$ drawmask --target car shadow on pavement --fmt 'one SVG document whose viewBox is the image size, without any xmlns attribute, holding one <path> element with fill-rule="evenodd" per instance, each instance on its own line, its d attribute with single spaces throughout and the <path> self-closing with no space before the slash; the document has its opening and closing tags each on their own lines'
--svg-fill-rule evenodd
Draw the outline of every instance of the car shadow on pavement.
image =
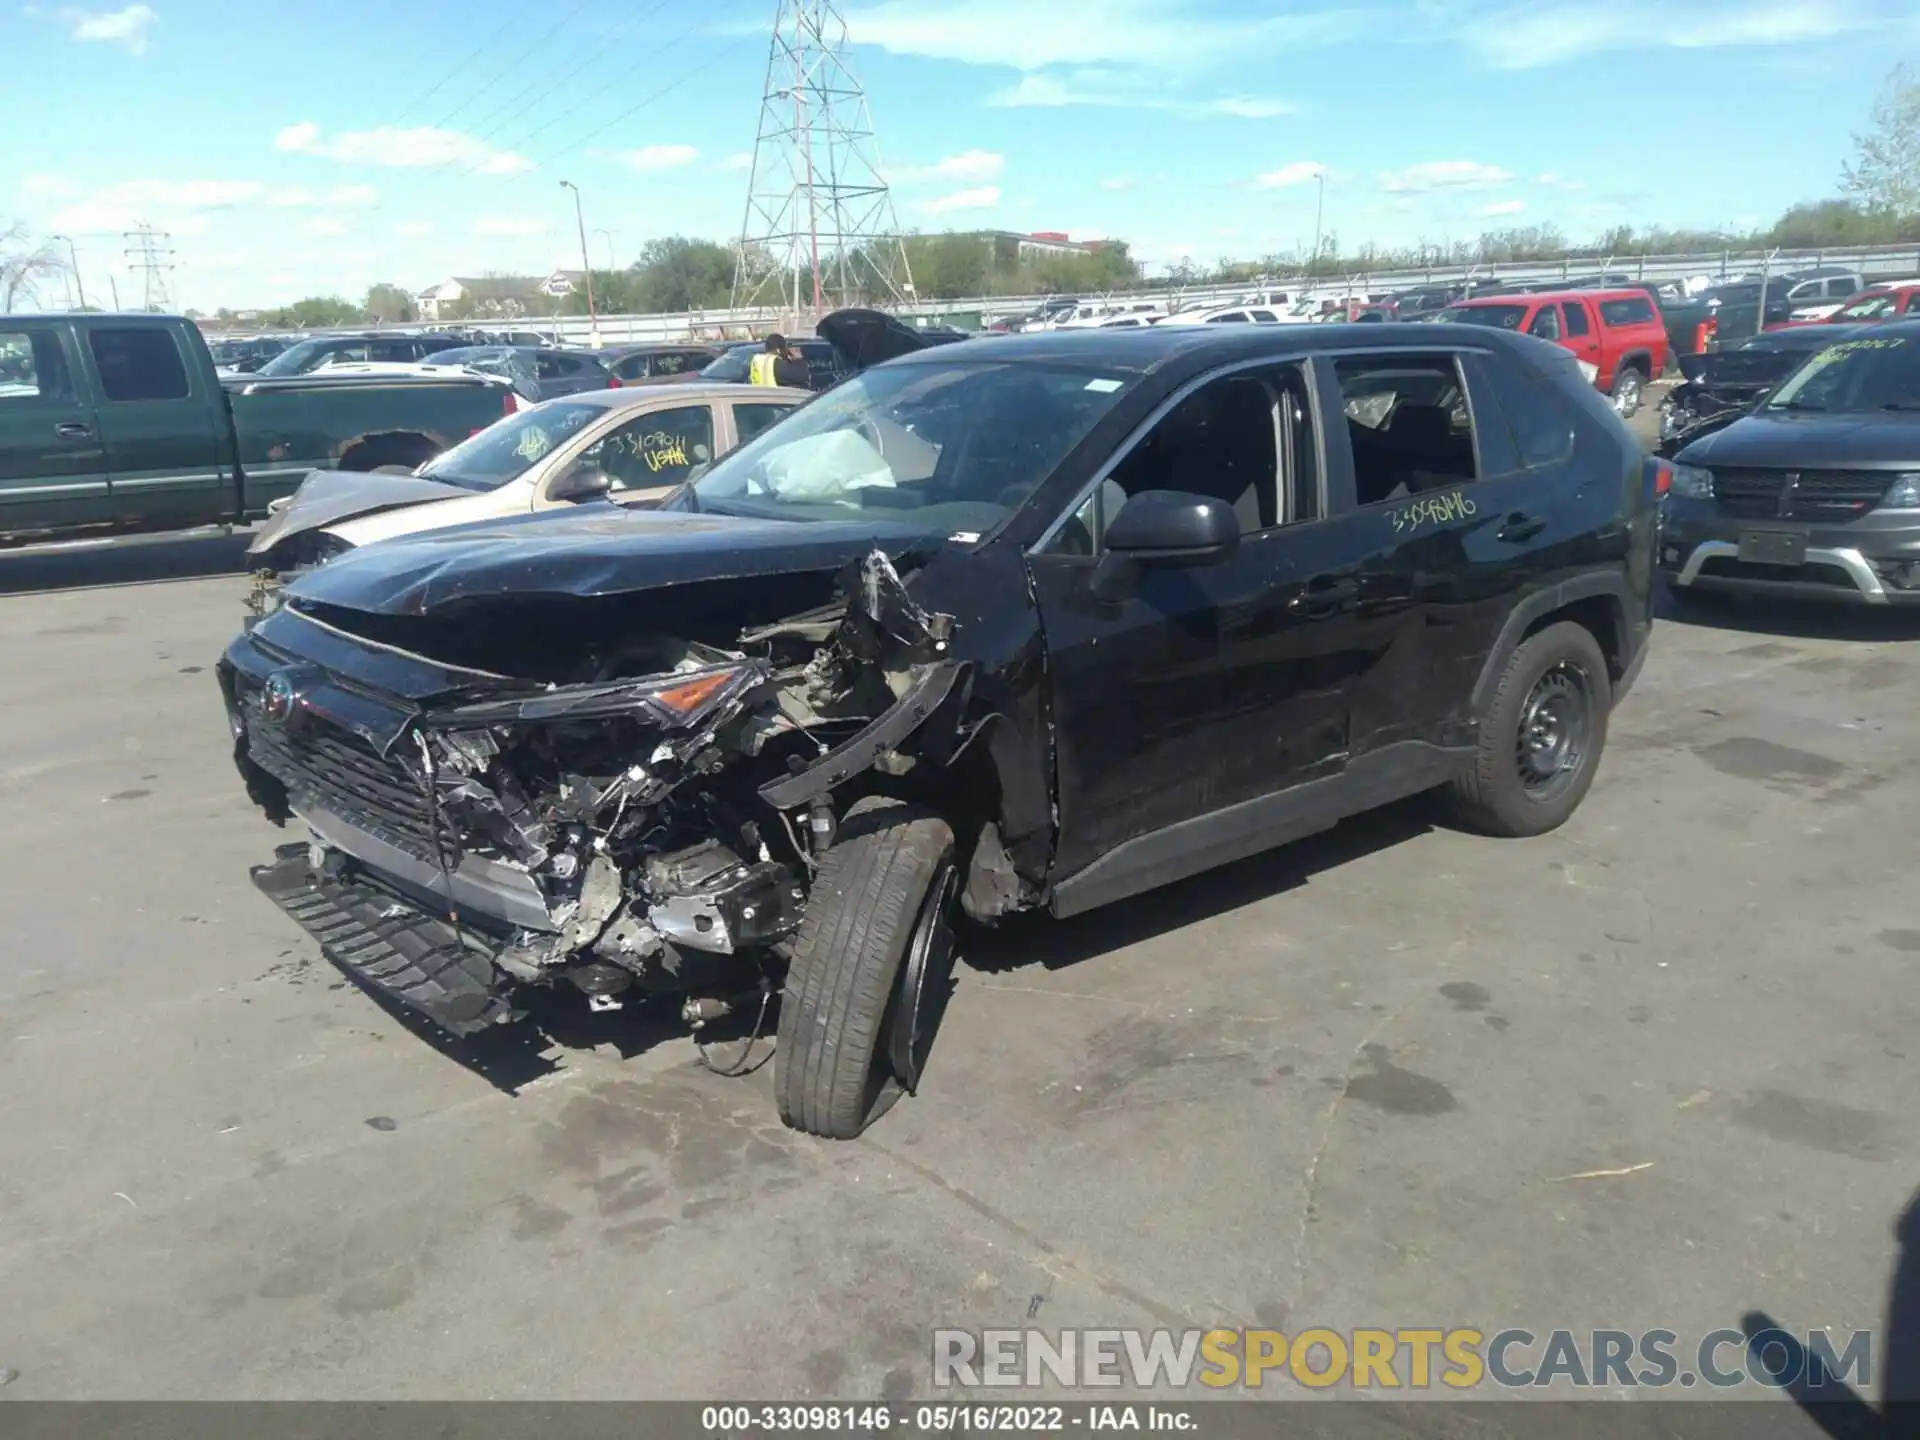
<svg viewBox="0 0 1920 1440">
<path fill-rule="evenodd" d="M 1907 1440 L 1920 1433 L 1920 1190 L 1915 1193 L 1893 1228 L 1899 1247 L 1891 1277 L 1884 1325 L 1876 1336 L 1871 1358 L 1872 1375 L 1879 1380 L 1881 1403 L 1877 1410 L 1866 1398 L 1830 1372 L 1824 1358 L 1811 1352 L 1782 1322 L 1761 1311 L 1749 1311 L 1739 1322 L 1753 1357 L 1823 1433 L 1837 1440 Z"/>
<path fill-rule="evenodd" d="M 1717 593 L 1701 593 L 1680 601 L 1663 586 L 1656 605 L 1656 617 L 1665 622 L 1738 632 L 1794 638 L 1872 642 L 1920 640 L 1920 605 L 1899 608 L 1801 602 Z"/>
<path fill-rule="evenodd" d="M 1038 912 L 1011 916 L 997 928 L 971 927 L 962 935 L 961 958 L 973 970 L 994 973 L 1038 965 L 1052 971 L 1225 914 L 1309 883 L 1316 874 L 1427 834 L 1438 826 L 1435 796 L 1417 795 L 1342 822 L 1335 828 L 1063 921 Z"/>
<path fill-rule="evenodd" d="M 88 543 L 15 553 L 0 552 L 0 595 L 158 583 L 242 574 L 245 569 L 245 552 L 253 534 L 246 531 L 132 542 Z"/>
</svg>

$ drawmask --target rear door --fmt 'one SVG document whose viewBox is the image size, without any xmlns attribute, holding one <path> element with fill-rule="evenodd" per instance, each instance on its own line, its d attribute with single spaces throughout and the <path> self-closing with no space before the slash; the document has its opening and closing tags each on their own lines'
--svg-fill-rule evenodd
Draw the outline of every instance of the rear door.
<svg viewBox="0 0 1920 1440">
<path fill-rule="evenodd" d="M 214 523 L 227 515 L 233 493 L 225 395 L 202 366 L 190 364 L 175 328 L 166 324 L 129 321 L 85 326 L 82 331 L 99 387 L 98 414 L 114 511 L 122 524 L 137 528 L 161 529 Z"/>
<path fill-rule="evenodd" d="M 756 400 L 749 401 L 736 400 L 727 403 L 731 421 L 731 434 L 723 441 L 725 448 L 720 453 L 750 442 L 774 423 L 793 411 L 801 402 L 797 400 Z"/>
<path fill-rule="evenodd" d="M 0 536 L 107 523 L 113 516 L 95 404 L 79 382 L 85 373 L 76 363 L 70 328 L 64 321 L 0 318 Z"/>
<path fill-rule="evenodd" d="M 1330 356 L 1324 368 L 1344 398 L 1363 392 L 1382 373 L 1406 377 L 1407 395 L 1421 410 L 1395 409 L 1379 438 L 1351 429 L 1353 448 L 1332 462 L 1336 481 L 1342 457 L 1352 463 L 1354 514 L 1375 516 L 1369 534 L 1373 544 L 1362 566 L 1363 594 L 1382 593 L 1397 603 L 1409 592 L 1417 605 L 1419 640 L 1395 634 L 1405 662 L 1380 671 L 1381 684 L 1366 683 L 1353 696 L 1354 753 L 1383 740 L 1413 738 L 1452 748 L 1473 743 L 1471 697 L 1480 669 L 1520 596 L 1580 558 L 1570 552 L 1585 541 L 1578 491 L 1583 482 L 1575 462 L 1575 423 L 1564 400 L 1498 352 L 1465 349 Z"/>
</svg>

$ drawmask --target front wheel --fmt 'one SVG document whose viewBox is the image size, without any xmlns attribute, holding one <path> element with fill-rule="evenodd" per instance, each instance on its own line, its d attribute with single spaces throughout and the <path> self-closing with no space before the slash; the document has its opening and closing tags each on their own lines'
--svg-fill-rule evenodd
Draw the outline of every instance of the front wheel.
<svg viewBox="0 0 1920 1440">
<path fill-rule="evenodd" d="M 853 1139 L 918 1080 L 953 959 L 952 911 L 957 887 L 953 831 L 944 819 L 921 807 L 875 796 L 855 804 L 820 864 L 795 944 L 780 1011 L 775 1089 L 781 1118 L 792 1128 L 826 1138 Z"/>
<path fill-rule="evenodd" d="M 1632 368 L 1622 368 L 1616 375 L 1612 393 L 1612 399 L 1615 409 L 1622 419 L 1631 418 L 1640 407 L 1644 392 L 1644 381 L 1639 371 Z"/>
<path fill-rule="evenodd" d="M 1581 803 L 1596 774 L 1607 731 L 1612 696 L 1607 663 L 1591 631 L 1576 623 L 1563 620 L 1529 637 L 1511 656 L 1479 725 L 1478 750 L 1473 769 L 1453 782 L 1451 798 L 1455 813 L 1468 827 L 1490 835 L 1516 838 L 1544 833 L 1560 826 Z"/>
</svg>

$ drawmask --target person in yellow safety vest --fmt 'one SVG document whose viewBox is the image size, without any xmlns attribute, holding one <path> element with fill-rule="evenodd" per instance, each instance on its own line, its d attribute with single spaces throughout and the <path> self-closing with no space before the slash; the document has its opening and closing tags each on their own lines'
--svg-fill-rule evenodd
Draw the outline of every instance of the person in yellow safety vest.
<svg viewBox="0 0 1920 1440">
<path fill-rule="evenodd" d="M 789 346 L 784 337 L 776 333 L 766 337 L 763 352 L 752 357 L 749 369 L 749 383 L 757 385 L 809 388 L 811 376 L 803 359 Z"/>
</svg>

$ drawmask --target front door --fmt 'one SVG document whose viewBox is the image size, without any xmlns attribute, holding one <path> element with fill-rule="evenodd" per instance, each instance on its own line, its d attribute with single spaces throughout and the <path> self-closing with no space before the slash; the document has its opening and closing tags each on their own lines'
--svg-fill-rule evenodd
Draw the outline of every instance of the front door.
<svg viewBox="0 0 1920 1440">
<path fill-rule="evenodd" d="M 76 386 L 70 334 L 64 321 L 0 319 L 0 535 L 22 535 L 111 522 L 112 514 L 104 454 L 95 408 Z"/>
<path fill-rule="evenodd" d="M 165 325 L 88 326 L 84 332 L 101 386 L 99 413 L 114 508 L 120 523 L 131 528 L 166 529 L 215 523 L 228 515 L 233 505 L 231 450 L 225 431 L 225 397 L 206 370 L 188 367 L 175 331 Z"/>
<path fill-rule="evenodd" d="M 1060 824 L 1054 873 L 1068 877 L 1125 844 L 1308 781 L 1340 774 L 1348 746 L 1348 692 L 1375 661 L 1356 626 L 1359 591 L 1348 551 L 1322 508 L 1323 449 L 1307 374 L 1297 365 L 1281 364 L 1215 377 L 1188 394 L 1137 440 L 1028 557 L 1049 655 Z M 1120 594 L 1094 594 L 1102 531 L 1130 496 L 1145 490 L 1183 490 L 1226 500 L 1241 517 L 1242 541 L 1235 555 L 1209 567 L 1141 570 Z"/>
<path fill-rule="evenodd" d="M 714 405 L 705 401 L 693 404 L 651 409 L 636 415 L 625 412 L 619 423 L 582 447 L 570 461 L 555 468 L 543 486 L 543 492 L 565 485 L 565 478 L 579 467 L 602 470 L 612 482 L 608 497 L 619 503 L 644 503 L 660 501 L 715 458 L 716 432 Z M 543 494 L 535 502 L 537 508 L 556 503 Z"/>
</svg>

